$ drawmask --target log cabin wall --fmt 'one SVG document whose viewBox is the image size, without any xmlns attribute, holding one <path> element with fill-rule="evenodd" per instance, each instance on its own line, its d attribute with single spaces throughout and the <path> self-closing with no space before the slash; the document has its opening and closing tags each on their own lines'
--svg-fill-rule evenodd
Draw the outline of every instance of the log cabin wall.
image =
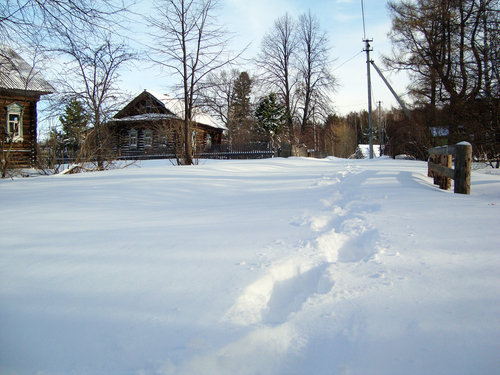
<svg viewBox="0 0 500 375">
<path fill-rule="evenodd" d="M 183 121 L 184 113 L 183 101 L 164 95 L 145 90 L 122 108 L 107 125 L 113 135 L 114 145 L 113 147 L 118 157 L 124 157 L 132 159 L 133 157 L 162 156 L 173 157 L 177 154 L 182 153 L 184 141 L 183 133 L 184 125 Z M 223 131 L 227 129 L 205 113 L 198 113 L 199 122 L 193 121 L 191 128 L 191 136 L 194 143 L 194 153 L 201 152 L 212 145 L 221 143 Z"/>
<path fill-rule="evenodd" d="M 8 158 L 9 164 L 9 168 L 27 168 L 32 167 L 36 164 L 37 158 L 37 116 L 36 116 L 38 96 L 25 97 L 26 95 L 12 93 L 7 90 L 0 90 L 0 108 L 1 130 L 1 140 L 0 145 L 2 158 Z M 7 106 L 17 103 L 23 107 L 22 112 L 22 141 L 16 141 L 12 142 L 12 148 L 8 141 L 7 132 L 8 121 L 7 116 Z"/>
<path fill-rule="evenodd" d="M 109 124 L 110 129 L 113 133 L 114 147 L 118 157 L 125 157 L 155 155 L 171 155 L 182 146 L 183 138 L 181 137 L 182 121 L 172 119 L 171 120 L 155 121 L 114 121 Z M 222 131 L 215 130 L 200 124 L 196 124 L 192 130 L 196 132 L 196 151 L 203 151 L 205 147 L 211 144 L 220 144 Z M 136 131 L 137 142 L 131 142 L 131 129 Z M 146 142 L 147 131 L 151 131 L 151 143 Z M 136 147 L 131 147 L 131 144 L 136 144 Z"/>
<path fill-rule="evenodd" d="M 23 167 L 34 167 L 37 160 L 37 103 L 42 95 L 46 95 L 55 92 L 54 88 L 20 56 L 8 45 L 0 44 L 0 156 L 2 160 L 2 167 L 7 169 Z M 13 125 L 22 123 L 20 129 Z M 15 137 L 8 136 L 13 132 Z"/>
</svg>

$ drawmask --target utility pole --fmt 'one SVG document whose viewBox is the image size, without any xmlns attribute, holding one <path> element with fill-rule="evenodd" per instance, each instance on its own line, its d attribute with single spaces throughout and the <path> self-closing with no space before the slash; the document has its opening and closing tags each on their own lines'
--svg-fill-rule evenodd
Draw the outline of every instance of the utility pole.
<svg viewBox="0 0 500 375">
<path fill-rule="evenodd" d="M 363 42 L 365 42 L 365 49 L 367 57 L 367 70 L 368 92 L 368 101 L 369 123 L 369 149 L 370 159 L 373 159 L 373 137 L 372 116 L 372 111 L 371 88 L 371 78 L 370 67 L 371 63 L 370 56 L 370 51 L 373 49 L 370 49 L 370 43 L 374 39 L 364 39 Z"/>
<path fill-rule="evenodd" d="M 378 122 L 379 128 L 379 147 L 380 145 L 379 153 L 379 157 L 383 156 L 382 155 L 382 132 L 381 113 L 381 101 L 379 101 L 378 104 L 379 104 L 378 109 L 379 118 Z"/>
</svg>

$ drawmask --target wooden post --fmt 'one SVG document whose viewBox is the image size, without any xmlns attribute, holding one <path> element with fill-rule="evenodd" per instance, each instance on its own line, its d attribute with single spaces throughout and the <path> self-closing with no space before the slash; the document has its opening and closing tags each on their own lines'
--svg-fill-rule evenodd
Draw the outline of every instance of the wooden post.
<svg viewBox="0 0 500 375">
<path fill-rule="evenodd" d="M 440 164 L 448 168 L 452 168 L 452 155 L 441 155 L 441 157 Z M 451 179 L 447 177 L 443 176 L 441 176 L 440 183 L 440 189 L 442 189 L 446 190 L 451 188 Z"/>
<path fill-rule="evenodd" d="M 471 175 L 472 153 L 472 147 L 470 143 L 466 142 L 459 142 L 455 147 L 455 164 L 454 187 L 454 193 L 466 194 L 470 195 Z"/>
<path fill-rule="evenodd" d="M 434 178 L 434 173 L 431 169 L 430 166 L 431 162 L 432 164 L 436 164 L 435 157 L 436 159 L 436 155 L 432 154 L 429 155 L 428 168 L 428 177 Z"/>
</svg>

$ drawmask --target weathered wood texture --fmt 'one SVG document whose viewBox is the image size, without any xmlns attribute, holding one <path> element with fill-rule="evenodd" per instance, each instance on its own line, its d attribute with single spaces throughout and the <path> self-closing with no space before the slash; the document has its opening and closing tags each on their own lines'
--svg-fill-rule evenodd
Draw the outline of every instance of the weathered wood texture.
<svg viewBox="0 0 500 375">
<path fill-rule="evenodd" d="M 0 92 L 0 118 L 2 122 L 2 128 L 0 133 L 2 137 L 0 145 L 1 149 L 0 151 L 2 158 L 8 159 L 8 168 L 29 168 L 35 165 L 37 157 L 37 117 L 36 113 L 37 109 L 37 102 L 40 96 L 11 96 L 2 90 Z M 11 145 L 6 136 L 7 118 L 7 106 L 17 102 L 23 107 L 22 120 L 23 137 L 22 141 L 14 141 Z"/>
<path fill-rule="evenodd" d="M 455 180 L 454 187 L 454 192 L 461 194 L 470 194 L 472 155 L 472 146 L 465 141 L 454 146 L 446 146 L 433 148 L 429 149 L 428 176 L 434 178 L 434 184 L 439 185 L 441 189 L 447 189 L 451 188 L 451 179 Z M 455 169 L 451 169 L 452 165 L 452 155 L 455 155 Z"/>
<path fill-rule="evenodd" d="M 452 168 L 452 155 L 431 155 L 428 166 L 429 170 L 428 175 L 434 178 L 434 184 L 439 185 L 440 188 L 446 190 L 451 188 L 451 181 L 454 177 L 454 172 Z"/>
<path fill-rule="evenodd" d="M 150 154 L 158 155 L 163 154 L 175 154 L 175 150 L 180 151 L 179 147 L 182 147 L 182 124 L 180 120 L 174 119 L 163 119 L 154 121 L 130 121 L 110 122 L 107 127 L 111 133 L 113 147 L 118 157 L 146 156 Z M 195 145 L 194 152 L 203 152 L 208 145 L 208 138 L 212 144 L 221 144 L 221 133 L 203 124 L 195 124 L 192 129 L 195 133 L 194 144 Z M 130 139 L 130 132 L 133 128 L 136 131 L 137 143 L 132 149 Z M 151 143 L 145 144 L 146 132 L 151 130 Z"/>
<path fill-rule="evenodd" d="M 179 107 L 180 102 L 167 96 L 144 91 L 117 113 L 107 126 L 112 135 L 114 149 L 118 158 L 134 158 L 154 156 L 165 156 L 172 157 L 183 154 L 184 138 L 183 106 Z M 223 128 L 215 126 L 206 115 L 199 115 L 200 121 L 209 121 L 205 123 L 192 121 L 190 127 L 192 145 L 194 154 L 202 152 L 212 145 L 221 144 Z M 130 137 L 133 132 L 134 136 Z"/>
<path fill-rule="evenodd" d="M 271 158 L 275 156 L 275 151 L 271 143 L 263 142 L 258 143 L 236 144 L 216 144 L 206 148 L 203 152 L 194 155 L 201 158 L 216 159 L 254 159 Z"/>
<path fill-rule="evenodd" d="M 428 153 L 431 155 L 454 155 L 455 153 L 455 146 L 453 145 L 451 146 L 444 146 L 436 147 L 429 149 Z"/>
<path fill-rule="evenodd" d="M 463 142 L 456 145 L 455 156 L 455 174 L 454 179 L 455 183 L 454 192 L 462 194 L 470 194 L 471 180 L 472 152 L 472 147 L 468 142 Z"/>
<path fill-rule="evenodd" d="M 434 178 L 434 184 L 439 185 L 441 185 L 441 179 L 440 177 L 444 176 L 448 179 L 453 179 L 455 174 L 454 170 L 445 166 L 441 164 L 437 164 L 429 162 L 428 166 L 433 176 L 429 176 Z M 448 189 L 452 186 L 444 187 L 439 186 L 443 189 Z"/>
</svg>

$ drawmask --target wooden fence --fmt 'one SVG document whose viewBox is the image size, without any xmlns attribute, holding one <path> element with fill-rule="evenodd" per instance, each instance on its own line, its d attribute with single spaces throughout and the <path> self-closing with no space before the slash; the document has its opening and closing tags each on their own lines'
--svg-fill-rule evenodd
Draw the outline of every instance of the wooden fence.
<svg viewBox="0 0 500 375">
<path fill-rule="evenodd" d="M 211 159 L 254 159 L 271 158 L 275 156 L 275 151 L 273 148 L 271 143 L 263 142 L 258 143 L 236 144 L 217 144 L 205 147 L 204 150 L 195 152 L 195 157 Z"/>
<path fill-rule="evenodd" d="M 437 147 L 429 149 L 428 176 L 434 178 L 434 184 L 439 185 L 441 189 L 449 189 L 451 186 L 451 179 L 454 179 L 454 193 L 465 194 L 470 194 L 471 178 L 472 150 L 471 144 L 467 142 L 462 142 L 452 146 L 447 146 Z M 455 159 L 455 168 L 452 170 L 452 155 Z"/>
<path fill-rule="evenodd" d="M 329 155 L 326 152 L 309 150 L 304 147 L 299 147 L 283 144 L 276 149 L 271 143 L 265 142 L 254 142 L 256 143 L 236 144 L 216 144 L 208 146 L 195 150 L 194 155 L 195 158 L 209 159 L 261 159 L 265 158 L 299 156 L 304 157 L 325 158 Z M 114 157 L 119 160 L 144 160 L 161 159 L 176 158 L 174 151 L 171 147 L 166 147 L 162 149 L 132 150 L 122 151 Z M 66 156 L 57 158 L 58 164 L 72 164 L 76 159 Z"/>
</svg>

